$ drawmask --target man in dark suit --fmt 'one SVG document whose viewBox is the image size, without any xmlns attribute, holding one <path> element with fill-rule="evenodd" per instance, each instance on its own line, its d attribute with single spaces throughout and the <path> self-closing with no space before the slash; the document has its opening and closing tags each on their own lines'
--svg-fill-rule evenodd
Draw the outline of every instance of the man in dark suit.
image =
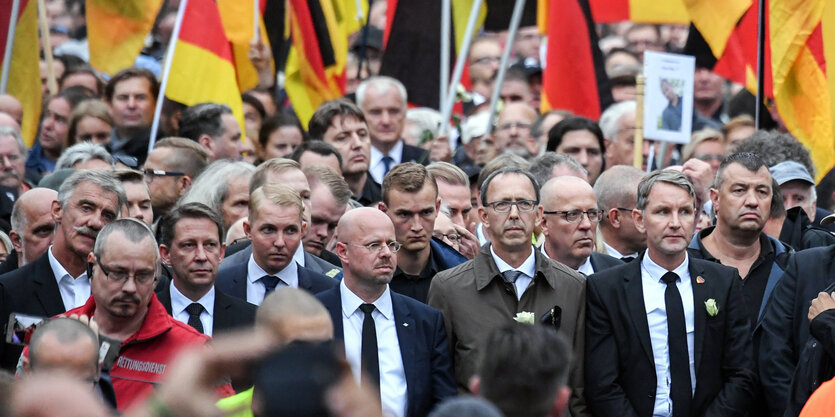
<svg viewBox="0 0 835 417">
<path fill-rule="evenodd" d="M 438 402 L 456 395 L 449 349 L 442 316 L 440 312 L 408 297 L 392 292 L 388 286 L 397 265 L 397 252 L 401 245 L 395 239 L 394 226 L 385 214 L 373 208 L 361 208 L 347 212 L 339 221 L 336 251 L 344 266 L 344 278 L 339 286 L 316 295 L 330 312 L 334 326 L 335 339 L 343 340 L 347 359 L 357 380 L 375 390 L 379 387 L 383 414 L 395 416 L 426 416 Z"/>
<path fill-rule="evenodd" d="M 371 140 L 369 171 L 371 178 L 378 184 L 382 184 L 384 177 L 392 167 L 405 162 L 416 162 L 426 165 L 429 161 L 428 151 L 418 147 L 406 144 L 402 138 L 403 130 L 405 126 L 407 103 L 407 95 L 405 87 L 401 82 L 393 78 L 384 76 L 376 76 L 363 81 L 357 88 L 357 104 L 362 110 L 368 123 L 368 127 Z"/>
<path fill-rule="evenodd" d="M 176 319 L 193 327 L 200 332 L 210 336 L 220 331 L 251 326 L 254 322 L 256 306 L 225 294 L 215 288 L 215 280 L 220 262 L 224 254 L 222 220 L 219 215 L 210 208 L 200 203 L 188 203 L 176 207 L 165 216 L 160 224 L 160 252 L 163 262 L 171 266 L 172 274 L 171 284 L 158 288 L 157 296 L 168 312 Z"/>
<path fill-rule="evenodd" d="M 637 228 L 647 236 L 647 252 L 636 261 L 590 276 L 587 281 L 585 380 L 586 397 L 593 416 L 745 416 L 754 397 L 755 384 L 750 333 L 739 277 L 735 270 L 718 264 L 688 257 L 686 249 L 694 229 L 696 204 L 694 187 L 683 174 L 670 170 L 653 172 L 638 184 L 637 208 L 632 213 Z"/>
<path fill-rule="evenodd" d="M 236 264 L 221 268 L 217 278 L 217 288 L 231 296 L 245 300 L 252 304 L 260 305 L 266 295 L 278 287 L 288 286 L 302 288 L 314 294 L 333 287 L 337 285 L 337 281 L 324 275 L 316 273 L 298 265 L 293 258 L 300 244 L 306 229 L 306 224 L 303 220 L 304 205 L 298 192 L 285 185 L 269 183 L 254 190 L 250 195 L 248 219 L 244 223 L 244 230 L 251 243 L 252 253 L 247 262 Z"/>
<path fill-rule="evenodd" d="M 52 202 L 52 215 L 56 225 L 53 243 L 45 254 L 22 267 L 0 276 L 0 321 L 3 325 L 2 357 L 0 364 L 4 369 L 13 370 L 21 351 L 20 347 L 5 344 L 6 323 L 11 312 L 42 317 L 51 317 L 85 304 L 91 293 L 89 278 L 87 274 L 87 256 L 92 250 L 99 230 L 118 217 L 127 200 L 121 183 L 108 171 L 79 170 L 68 177 L 59 190 L 56 200 Z"/>
<path fill-rule="evenodd" d="M 545 238 L 540 248 L 545 256 L 562 263 L 587 276 L 611 267 L 623 264 L 621 260 L 602 253 L 594 252 L 595 234 L 596 226 L 603 218 L 603 211 L 599 209 L 594 191 L 587 181 L 574 176 L 567 175 L 552 178 L 543 185 L 542 190 L 543 219 L 541 225 L 542 233 Z"/>
</svg>

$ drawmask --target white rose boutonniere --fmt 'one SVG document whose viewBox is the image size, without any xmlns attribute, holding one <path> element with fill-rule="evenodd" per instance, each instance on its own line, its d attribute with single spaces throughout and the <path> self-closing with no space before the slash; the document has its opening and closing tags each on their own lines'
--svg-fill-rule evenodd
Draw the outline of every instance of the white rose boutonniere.
<svg viewBox="0 0 835 417">
<path fill-rule="evenodd" d="M 718 313 L 719 312 L 719 308 L 715 300 L 715 299 L 712 298 L 705 301 L 705 306 L 707 314 L 711 317 L 715 317 Z"/>
<path fill-rule="evenodd" d="M 515 315 L 514 320 L 519 323 L 533 325 L 535 322 L 535 317 L 534 313 L 530 312 L 528 312 L 522 311 L 524 312 L 520 312 Z"/>
</svg>

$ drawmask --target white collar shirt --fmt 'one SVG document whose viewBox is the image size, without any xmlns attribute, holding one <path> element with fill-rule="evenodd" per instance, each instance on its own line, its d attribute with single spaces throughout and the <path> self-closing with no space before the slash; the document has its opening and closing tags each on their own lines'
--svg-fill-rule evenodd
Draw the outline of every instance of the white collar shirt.
<svg viewBox="0 0 835 417">
<path fill-rule="evenodd" d="M 402 162 L 402 154 L 404 146 L 404 143 L 402 139 L 398 139 L 398 140 L 392 149 L 386 154 L 384 154 L 374 146 L 370 146 L 370 153 L 369 172 L 374 181 L 381 185 L 385 175 L 385 165 L 383 161 L 383 157 L 387 156 L 392 159 L 390 169 Z"/>
<path fill-rule="evenodd" d="M 514 268 L 499 257 L 495 252 L 492 245 L 491 245 L 490 249 L 492 257 L 497 267 L 501 273 L 510 270 L 516 270 L 521 272 L 514 284 L 517 300 L 521 300 L 522 297 L 525 291 L 531 284 L 535 273 L 535 247 L 531 246 L 532 249 L 530 254 L 527 258 L 518 268 Z"/>
<path fill-rule="evenodd" d="M 254 259 L 254 255 L 251 255 L 247 267 L 247 302 L 257 305 L 261 304 L 266 295 L 266 287 L 261 278 L 267 275 L 273 275 L 281 279 L 275 289 L 287 286 L 298 288 L 298 266 L 296 262 L 291 262 L 283 269 L 276 274 L 269 274 L 260 267 Z"/>
<path fill-rule="evenodd" d="M 189 317 L 189 313 L 185 310 L 189 305 L 195 302 L 199 303 L 203 308 L 200 319 L 204 332 L 207 336 L 212 336 L 215 293 L 215 287 L 213 285 L 208 292 L 197 301 L 193 301 L 181 293 L 176 287 L 172 281 L 170 284 L 171 308 L 172 316 L 177 320 L 188 325 Z"/>
<path fill-rule="evenodd" d="M 58 285 L 60 294 L 66 311 L 79 307 L 85 304 L 91 294 L 90 282 L 86 270 L 77 277 L 72 277 L 69 273 L 53 254 L 52 246 L 50 246 L 47 252 L 51 269 Z"/>
</svg>

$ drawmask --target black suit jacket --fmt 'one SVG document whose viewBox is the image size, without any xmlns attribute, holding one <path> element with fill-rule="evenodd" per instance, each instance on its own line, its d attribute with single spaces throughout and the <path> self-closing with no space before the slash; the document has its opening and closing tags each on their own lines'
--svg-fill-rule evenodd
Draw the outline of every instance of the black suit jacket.
<svg viewBox="0 0 835 417">
<path fill-rule="evenodd" d="M 247 270 L 248 262 L 246 262 L 219 269 L 215 284 L 217 289 L 231 296 L 247 301 Z M 298 288 L 306 290 L 312 294 L 316 294 L 323 291 L 338 285 L 338 281 L 300 266 L 296 264 L 298 271 Z"/>
<path fill-rule="evenodd" d="M 640 259 L 593 275 L 587 281 L 586 335 L 585 352 L 585 393 L 587 402 L 594 416 L 652 416 L 656 392 L 656 375 L 642 288 L 641 263 Z M 696 383 L 691 412 L 691 416 L 744 416 L 754 396 L 755 381 L 749 323 L 741 290 L 741 281 L 735 269 L 690 257 L 689 270 L 693 287 L 695 331 L 694 339 Z M 714 299 L 719 309 L 717 316 L 709 317 L 704 303 L 709 299 Z"/>
<path fill-rule="evenodd" d="M 212 335 L 214 336 L 226 330 L 239 329 L 253 326 L 255 318 L 256 306 L 245 301 L 225 294 L 216 288 L 215 293 L 213 323 Z M 159 300 L 163 305 L 168 313 L 172 315 L 170 284 L 158 289 L 156 293 Z"/>
<path fill-rule="evenodd" d="M 435 405 L 447 398 L 458 395 L 454 380 L 449 346 L 442 315 L 438 310 L 405 296 L 389 291 L 392 297 L 395 325 L 402 358 L 407 388 L 407 417 L 420 417 L 428 415 Z M 315 295 L 330 312 L 334 327 L 334 339 L 344 340 L 340 286 Z"/>
<path fill-rule="evenodd" d="M 401 163 L 410 162 L 416 162 L 426 166 L 429 162 L 429 152 L 422 148 L 410 145 L 404 143 L 403 148 L 401 155 Z"/>
<path fill-rule="evenodd" d="M 22 349 L 18 346 L 6 344 L 6 327 L 10 313 L 21 313 L 34 316 L 51 317 L 62 313 L 66 311 L 55 276 L 49 263 L 48 254 L 44 253 L 41 257 L 29 264 L 0 276 L 0 324 L 2 328 L 3 339 L 0 343 L 2 351 L 0 358 L 0 366 L 13 373 Z"/>
<path fill-rule="evenodd" d="M 593 270 L 596 273 L 602 272 L 604 270 L 624 264 L 624 262 L 617 258 L 611 256 L 607 254 L 596 252 L 592 252 L 590 257 Z"/>
</svg>

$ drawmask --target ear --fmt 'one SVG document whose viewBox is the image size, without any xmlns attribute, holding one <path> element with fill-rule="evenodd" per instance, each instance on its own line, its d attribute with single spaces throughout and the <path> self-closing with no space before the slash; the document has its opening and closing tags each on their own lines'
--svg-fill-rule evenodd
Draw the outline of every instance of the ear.
<svg viewBox="0 0 835 417">
<path fill-rule="evenodd" d="M 441 199 L 439 196 L 436 200 L 435 208 L 435 212 L 436 214 L 439 213 L 441 203 Z"/>
<path fill-rule="evenodd" d="M 718 209 L 719 192 L 720 191 L 715 188 L 711 187 L 709 190 L 709 197 L 713 204 L 714 211 L 718 212 L 717 207 Z"/>
<path fill-rule="evenodd" d="M 477 375 L 475 375 L 470 378 L 468 385 L 469 390 L 470 390 L 473 395 L 478 396 L 480 391 L 480 377 Z"/>
<path fill-rule="evenodd" d="M 335 247 L 334 249 L 337 256 L 339 257 L 343 264 L 343 266 L 347 264 L 345 263 L 351 261 L 348 259 L 347 250 L 347 245 L 343 242 L 337 242 Z"/>
<path fill-rule="evenodd" d="M 637 209 L 633 209 L 632 214 L 633 220 L 635 224 L 636 229 L 642 234 L 646 233 L 646 229 L 644 224 L 643 213 Z"/>
<path fill-rule="evenodd" d="M 388 208 L 386 204 L 381 201 L 382 202 L 378 202 L 377 208 L 384 213 L 388 211 Z"/>
<path fill-rule="evenodd" d="M 544 217 L 544 214 L 541 218 L 540 227 L 543 236 L 548 237 L 550 236 L 549 224 L 547 218 Z"/>
<path fill-rule="evenodd" d="M 94 254 L 91 250 L 91 252 L 89 252 L 87 258 L 87 262 L 92 263 L 96 263 L 96 259 Z"/>
<path fill-rule="evenodd" d="M 307 230 L 308 228 L 308 224 L 306 221 L 302 220 L 301 225 L 301 234 L 302 236 L 306 235 Z"/>
<path fill-rule="evenodd" d="M 540 205 L 538 205 L 536 210 L 535 225 L 536 227 L 540 227 L 542 223 L 544 218 L 544 213 L 543 215 L 544 208 Z"/>
<path fill-rule="evenodd" d="M 251 226 L 249 222 L 249 219 L 243 221 L 243 229 L 246 236 L 251 240 Z"/>
<path fill-rule="evenodd" d="M 56 200 L 55 199 L 52 203 L 51 208 L 53 220 L 57 223 L 60 223 L 62 218 L 62 208 L 60 203 Z"/>
<path fill-rule="evenodd" d="M 202 146 L 208 150 L 211 155 L 215 154 L 213 148 L 214 142 L 212 139 L 209 135 L 204 134 L 199 137 L 197 142 Z"/>
<path fill-rule="evenodd" d="M 178 195 L 180 195 L 184 194 L 187 189 L 189 188 L 192 183 L 192 179 L 191 177 L 187 175 L 183 175 L 178 178 L 176 183 L 177 187 Z"/>
<path fill-rule="evenodd" d="M 487 209 L 484 207 L 480 206 L 478 209 L 478 214 L 482 224 L 487 228 L 489 228 L 489 223 L 487 215 Z"/>
<path fill-rule="evenodd" d="M 161 256 L 163 263 L 170 265 L 170 252 L 168 247 L 164 244 L 160 244 L 159 247 L 160 256 Z"/>
<path fill-rule="evenodd" d="M 604 138 L 604 144 L 605 150 L 604 155 L 604 159 L 609 157 L 609 153 L 611 149 L 611 144 L 613 143 L 610 139 L 606 138 Z"/>
<path fill-rule="evenodd" d="M 22 249 L 21 236 L 15 231 L 13 230 L 9 232 L 10 241 L 11 240 L 15 251 L 18 253 L 18 256 L 22 256 Z"/>
<path fill-rule="evenodd" d="M 608 212 L 606 214 L 606 219 L 609 224 L 616 228 L 620 228 L 620 214 L 618 209 L 616 208 L 610 208 Z"/>
<path fill-rule="evenodd" d="M 221 242 L 219 254 L 219 261 L 217 262 L 221 262 L 224 259 L 225 255 L 226 244 Z"/>
</svg>

